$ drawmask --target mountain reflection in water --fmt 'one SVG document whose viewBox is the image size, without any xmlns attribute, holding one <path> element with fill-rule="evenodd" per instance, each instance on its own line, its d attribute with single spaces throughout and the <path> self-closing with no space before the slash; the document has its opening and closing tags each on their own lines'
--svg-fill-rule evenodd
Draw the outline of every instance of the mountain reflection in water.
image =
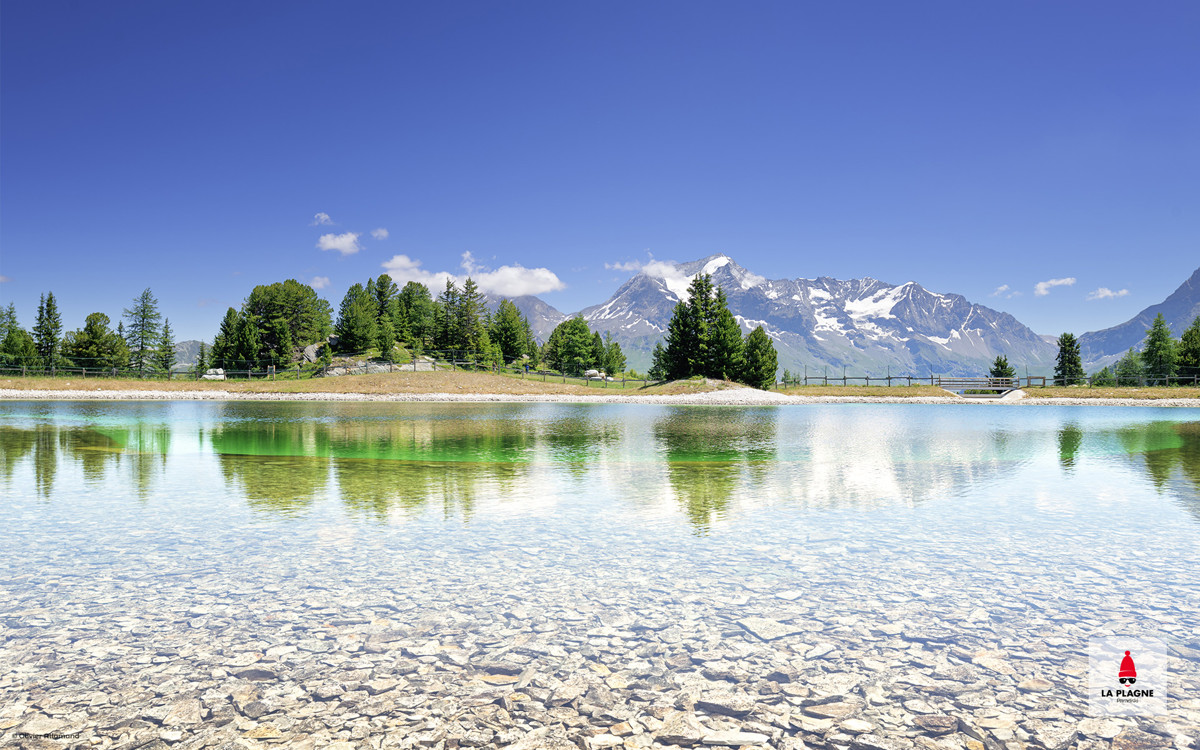
<svg viewBox="0 0 1200 750">
<path fill-rule="evenodd" d="M 916 407 L 837 406 L 826 408 L 651 407 L 552 405 L 340 405 L 226 403 L 180 407 L 188 418 L 167 419 L 162 407 L 64 404 L 16 419 L 0 409 L 0 475 L 7 492 L 24 489 L 44 500 L 55 500 L 58 476 L 72 465 L 87 486 L 124 479 L 142 502 L 153 498 L 165 471 L 194 471 L 196 486 L 209 486 L 214 479 L 259 514 L 281 518 L 304 516 L 328 498 L 336 498 L 348 516 L 381 523 L 428 512 L 469 522 L 483 512 L 502 515 L 557 504 L 581 494 L 660 515 L 682 515 L 699 535 L 732 516 L 775 502 L 810 508 L 866 510 L 958 497 L 969 487 L 1000 481 L 1040 457 L 1057 457 L 1058 471 L 1071 476 L 1090 460 L 1119 458 L 1200 521 L 1200 421 L 1124 421 L 1108 415 L 1091 421 L 1068 414 L 1051 418 L 1031 407 L 1008 410 L 981 427 L 954 410 Z M 19 471 L 25 465 L 31 481 L 22 489 Z"/>
</svg>

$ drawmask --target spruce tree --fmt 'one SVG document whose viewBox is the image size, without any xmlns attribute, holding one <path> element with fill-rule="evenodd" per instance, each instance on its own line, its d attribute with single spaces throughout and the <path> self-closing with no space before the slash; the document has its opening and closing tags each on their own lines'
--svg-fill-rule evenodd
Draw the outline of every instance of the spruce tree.
<svg viewBox="0 0 1200 750">
<path fill-rule="evenodd" d="M 994 378 L 1012 378 L 1016 376 L 1014 370 L 1004 355 L 998 355 L 993 363 L 989 373 L 989 377 Z"/>
<path fill-rule="evenodd" d="M 1116 385 L 1117 381 L 1109 367 L 1105 366 L 1091 377 L 1091 385 L 1095 387 L 1107 387 Z"/>
<path fill-rule="evenodd" d="M 175 349 L 175 343 L 169 323 L 169 319 L 165 319 L 155 355 L 155 364 L 158 369 L 166 374 L 167 378 L 170 379 L 170 374 L 177 362 L 177 355 Z"/>
<path fill-rule="evenodd" d="M 672 317 L 669 322 L 662 364 L 664 379 L 670 380 L 685 379 L 693 376 L 691 352 L 698 346 L 696 327 L 693 321 L 691 308 L 685 302 L 678 302 L 673 311 Z"/>
<path fill-rule="evenodd" d="M 235 308 L 229 307 L 223 318 L 213 344 L 211 355 L 211 364 L 213 368 L 222 369 L 234 369 L 233 364 L 235 357 L 235 338 L 239 322 L 239 313 Z"/>
<path fill-rule="evenodd" d="M 393 303 L 397 298 L 399 289 L 390 275 L 384 274 L 375 279 L 373 292 L 376 308 L 378 312 L 377 323 L 381 326 L 385 317 L 392 317 Z M 393 327 L 395 322 L 393 318 Z"/>
<path fill-rule="evenodd" d="M 778 364 L 776 351 L 769 337 L 760 325 L 747 335 L 744 347 L 744 361 L 741 382 L 760 389 L 768 389 L 775 380 Z"/>
<path fill-rule="evenodd" d="M 199 347 L 195 369 L 195 371 L 201 375 L 205 374 L 209 368 L 208 359 L 208 350 L 205 342 L 201 341 Z"/>
<path fill-rule="evenodd" d="M 1197 316 L 1181 336 L 1178 351 L 1178 365 L 1180 374 L 1194 376 L 1200 375 L 1200 316 Z"/>
<path fill-rule="evenodd" d="M 153 354 L 159 339 L 160 331 L 159 322 L 162 316 L 158 309 L 158 302 L 148 287 L 134 301 L 133 307 L 123 311 L 124 318 L 129 324 L 125 333 L 131 352 L 131 366 L 138 371 L 139 377 L 143 377 L 147 367 L 153 367 Z"/>
<path fill-rule="evenodd" d="M 1131 348 L 1116 364 L 1114 368 L 1117 385 L 1122 386 L 1140 386 L 1145 373 L 1140 355 Z"/>
<path fill-rule="evenodd" d="M 647 379 L 657 381 L 664 381 L 668 379 L 668 372 L 666 351 L 661 342 L 656 342 L 652 352 L 651 366 L 647 373 Z"/>
<path fill-rule="evenodd" d="M 386 361 L 392 361 L 394 347 L 396 340 L 394 325 L 390 317 L 384 317 L 378 326 L 376 344 L 380 352 L 380 357 Z"/>
<path fill-rule="evenodd" d="M 626 358 L 619 344 L 613 337 L 611 331 L 605 333 L 605 352 L 604 369 L 608 375 L 613 376 L 624 371 L 626 366 Z"/>
<path fill-rule="evenodd" d="M 725 380 L 735 380 L 743 369 L 743 351 L 744 343 L 741 329 L 728 306 L 724 291 L 718 287 L 716 292 L 715 305 L 715 320 L 711 332 L 711 341 L 709 347 L 709 361 L 706 374 L 710 377 Z"/>
<path fill-rule="evenodd" d="M 482 354 L 490 343 L 485 326 L 485 308 L 482 294 L 470 276 L 465 281 L 459 298 L 455 326 L 459 339 L 457 348 L 476 354 Z"/>
<path fill-rule="evenodd" d="M 504 361 L 511 361 L 519 358 L 526 352 L 527 344 L 525 337 L 526 322 L 516 306 L 511 300 L 503 299 L 500 303 L 489 330 L 491 341 L 500 347 Z"/>
<path fill-rule="evenodd" d="M 10 302 L 6 308 L 0 309 L 0 341 L 3 341 L 7 336 L 9 331 L 14 328 L 18 327 L 18 322 L 16 313 L 15 304 Z"/>
<path fill-rule="evenodd" d="M 362 285 L 355 283 L 346 293 L 341 304 L 335 330 L 339 338 L 338 347 L 342 352 L 355 353 L 365 351 L 376 344 L 377 334 L 375 300 Z"/>
<path fill-rule="evenodd" d="M 1075 385 L 1080 383 L 1085 376 L 1082 364 L 1079 343 L 1072 333 L 1064 333 L 1056 340 L 1059 348 L 1054 373 L 1054 382 L 1058 385 Z"/>
<path fill-rule="evenodd" d="M 62 330 L 62 323 L 53 292 L 41 296 L 38 308 L 33 331 L 33 336 L 38 354 L 42 361 L 43 366 L 48 367 L 53 364 L 57 364 L 58 355 L 60 350 Z"/>
<path fill-rule="evenodd" d="M 1165 379 L 1175 375 L 1177 370 L 1177 360 L 1178 356 L 1176 344 L 1172 337 L 1170 329 L 1163 315 L 1159 313 L 1153 321 L 1151 328 L 1147 330 L 1147 338 L 1141 355 L 1147 377 L 1154 379 Z"/>
</svg>

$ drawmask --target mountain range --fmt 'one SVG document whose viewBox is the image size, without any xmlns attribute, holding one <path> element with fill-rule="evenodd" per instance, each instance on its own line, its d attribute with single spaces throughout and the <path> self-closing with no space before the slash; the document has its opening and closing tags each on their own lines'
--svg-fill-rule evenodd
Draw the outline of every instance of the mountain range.
<svg viewBox="0 0 1200 750">
<path fill-rule="evenodd" d="M 961 295 L 929 291 L 914 281 L 897 285 L 870 278 L 840 280 L 827 277 L 772 280 L 743 268 L 727 255 L 721 254 L 682 264 L 656 262 L 638 272 L 604 302 L 578 311 L 594 331 L 610 332 L 625 350 L 630 367 L 647 370 L 653 345 L 663 339 L 675 304 L 687 298 L 687 286 L 698 273 L 711 273 L 714 284 L 725 290 L 730 306 L 744 333 L 761 324 L 779 352 L 779 365 L 796 373 L 848 372 L 857 375 L 984 375 L 997 355 L 1004 354 L 1020 372 L 1050 374 L 1057 354 L 1055 337 L 1038 335 L 1011 315 L 971 302 Z M 1120 326 L 1081 336 L 1085 365 L 1089 371 L 1114 360 L 1131 347 L 1137 348 L 1156 313 L 1163 312 L 1177 336 L 1200 314 L 1200 269 L 1170 297 Z M 534 296 L 513 299 L 542 341 L 568 316 Z"/>
</svg>

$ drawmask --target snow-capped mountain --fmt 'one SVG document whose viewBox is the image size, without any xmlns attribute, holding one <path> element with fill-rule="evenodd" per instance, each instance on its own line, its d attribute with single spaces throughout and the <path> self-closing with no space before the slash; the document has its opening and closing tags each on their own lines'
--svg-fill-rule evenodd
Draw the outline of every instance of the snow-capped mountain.
<svg viewBox="0 0 1200 750">
<path fill-rule="evenodd" d="M 781 368 L 818 374 L 828 367 L 831 376 L 845 367 L 851 375 L 912 374 L 984 375 L 997 354 L 1004 354 L 1015 368 L 1044 373 L 1052 369 L 1057 348 L 1009 315 L 972 303 L 960 295 L 932 293 L 914 282 L 895 285 L 869 278 L 846 280 L 828 278 L 771 280 L 751 272 L 724 255 L 716 255 L 684 264 L 655 263 L 626 282 L 608 301 L 580 312 L 594 330 L 610 331 L 622 345 L 633 368 L 645 369 L 653 345 L 664 338 L 674 305 L 687 297 L 687 286 L 698 273 L 711 273 L 714 284 L 725 290 L 730 308 L 746 333 L 760 324 L 776 344 Z"/>
</svg>

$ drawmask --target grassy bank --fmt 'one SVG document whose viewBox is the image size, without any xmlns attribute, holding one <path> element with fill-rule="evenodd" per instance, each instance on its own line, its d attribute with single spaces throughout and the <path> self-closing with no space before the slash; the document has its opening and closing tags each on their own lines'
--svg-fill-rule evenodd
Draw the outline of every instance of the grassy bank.
<svg viewBox="0 0 1200 750">
<path fill-rule="evenodd" d="M 1200 399 L 1200 387 L 1148 387 L 1142 388 L 1130 387 L 1054 386 L 1052 387 L 1034 387 L 1023 389 L 1027 398 L 1077 398 L 1150 400 L 1167 399 Z"/>
<path fill-rule="evenodd" d="M 618 383 L 597 382 L 588 386 L 507 375 L 460 371 L 436 371 L 432 372 L 401 372 L 295 380 L 230 380 L 222 381 L 111 379 L 106 378 L 50 377 L 0 378 L 0 388 L 18 390 L 151 391 L 158 392 L 217 391 L 241 393 L 323 393 L 404 394 L 469 393 L 495 395 L 529 395 L 546 394 L 569 395 L 668 395 L 702 393 L 730 387 L 726 384 L 697 381 L 680 381 L 642 387 L 620 388 Z"/>
</svg>

